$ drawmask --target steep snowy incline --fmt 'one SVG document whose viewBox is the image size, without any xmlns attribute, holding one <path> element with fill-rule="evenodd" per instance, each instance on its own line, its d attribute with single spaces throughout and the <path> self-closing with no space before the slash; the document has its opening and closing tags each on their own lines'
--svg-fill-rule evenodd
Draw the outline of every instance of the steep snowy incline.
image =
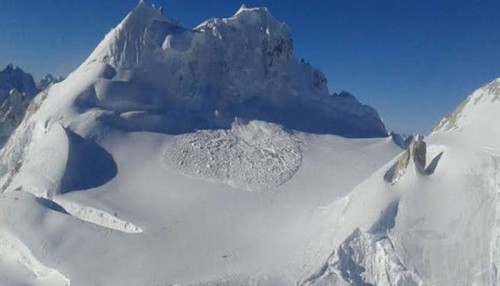
<svg viewBox="0 0 500 286">
<path fill-rule="evenodd" d="M 328 225 L 336 225 L 336 233 L 344 232 L 345 241 L 332 243 L 332 255 L 323 266 L 305 278 L 302 285 L 500 285 L 500 278 L 497 270 L 500 265 L 500 230 L 499 172 L 500 164 L 500 134 L 496 125 L 491 123 L 500 121 L 499 84 L 498 79 L 476 91 L 461 104 L 455 112 L 447 116 L 424 142 L 421 137 L 413 141 L 408 150 L 375 173 L 348 196 L 348 204 L 340 216 L 335 204 L 316 214 L 319 218 L 327 216 L 331 221 Z M 383 218 L 392 204 L 396 212 L 389 212 L 389 222 L 382 230 L 374 215 L 379 212 Z"/>
<path fill-rule="evenodd" d="M 498 119 L 498 111 L 500 107 L 500 78 L 492 81 L 479 89 L 466 98 L 456 109 L 445 117 L 433 131 L 433 134 L 437 134 L 449 133 L 450 135 L 457 134 L 457 136 L 464 137 L 463 140 L 478 140 L 483 144 L 487 144 L 489 139 L 496 141 L 500 136 L 500 132 L 495 123 Z"/>
<path fill-rule="evenodd" d="M 342 211 L 344 198 L 363 181 L 401 151 L 390 139 L 376 110 L 361 104 L 349 93 L 329 95 L 324 75 L 308 64 L 299 62 L 293 54 L 292 41 L 286 25 L 277 21 L 266 8 L 242 8 L 231 18 L 210 20 L 189 31 L 142 2 L 104 39 L 86 61 L 65 80 L 48 88 L 33 99 L 22 121 L 0 152 L 0 230 L 6 232 L 16 249 L 7 261 L 0 263 L 0 273 L 12 272 L 11 280 L 16 281 L 25 273 L 34 273 L 40 269 L 46 274 L 24 282 L 84 285 L 172 285 L 231 285 L 235 281 L 265 285 L 291 285 L 326 261 L 334 242 L 340 243 L 354 230 L 349 227 L 339 231 L 323 231 L 332 218 L 316 217 L 317 210 L 334 203 L 336 212 Z M 36 270 L 15 262 L 19 255 L 28 257 Z M 366 217 L 365 225 L 376 218 L 378 209 Z"/>
</svg>

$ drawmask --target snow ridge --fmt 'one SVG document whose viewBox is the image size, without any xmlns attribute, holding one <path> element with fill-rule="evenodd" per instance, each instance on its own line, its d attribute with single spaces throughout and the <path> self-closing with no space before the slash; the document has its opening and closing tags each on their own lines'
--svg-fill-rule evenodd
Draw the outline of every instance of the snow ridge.
<svg viewBox="0 0 500 286">
<path fill-rule="evenodd" d="M 85 206 L 66 200 L 55 197 L 53 202 L 60 206 L 66 212 L 70 215 L 81 220 L 103 227 L 123 232 L 133 234 L 140 233 L 144 230 L 130 222 L 120 219 L 115 215 L 110 214 L 106 212 L 92 207 Z"/>
<path fill-rule="evenodd" d="M 18 239 L 13 235 L 0 229 L 0 257 L 4 260 L 12 260 L 23 266 L 30 274 L 35 276 L 37 280 L 43 283 L 39 285 L 69 286 L 71 281 L 57 271 L 46 266 L 41 263 L 36 259 L 28 248 Z M 7 281 L 2 282 L 4 277 L 9 278 L 9 273 L 4 273 L 0 272 L 0 282 L 3 283 Z"/>
<path fill-rule="evenodd" d="M 454 131 L 466 126 L 473 124 L 483 124 L 483 127 L 486 127 L 486 122 L 493 120 L 491 113 L 495 112 L 498 104 L 500 104 L 500 78 L 498 78 L 480 88 L 467 97 L 455 110 L 442 119 L 438 125 L 434 128 L 433 133 Z M 475 118 L 480 115 L 483 118 Z"/>
</svg>

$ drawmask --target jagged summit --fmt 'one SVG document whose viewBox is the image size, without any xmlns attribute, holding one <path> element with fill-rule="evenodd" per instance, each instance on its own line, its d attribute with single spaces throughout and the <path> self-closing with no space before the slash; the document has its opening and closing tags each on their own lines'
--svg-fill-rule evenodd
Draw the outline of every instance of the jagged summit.
<svg viewBox="0 0 500 286">
<path fill-rule="evenodd" d="M 38 92 L 35 82 L 32 75 L 23 71 L 20 67 L 16 67 L 12 64 L 8 64 L 5 69 L 0 71 L 0 99 L 8 94 L 12 89 L 16 89 L 18 92 L 23 93 L 30 98 L 34 97 Z"/>
<path fill-rule="evenodd" d="M 249 8 L 244 5 L 242 5 L 234 15 L 228 18 L 215 18 L 207 20 L 195 28 L 195 30 L 200 31 L 211 30 L 216 33 L 218 31 L 214 31 L 214 27 L 229 26 L 242 30 L 242 32 L 249 29 L 252 33 L 261 34 L 265 34 L 269 37 L 273 36 L 289 38 L 291 42 L 291 36 L 288 28 L 286 24 L 276 19 L 269 10 L 267 7 L 257 7 Z"/>
<path fill-rule="evenodd" d="M 18 113 L 27 97 L 13 88 L 5 105 L 0 104 L 0 133 L 18 118 L 23 120 L 0 151 L 0 285 L 258 285 L 266 286 L 287 285 L 315 286 L 336 285 L 420 286 L 425 285 L 500 285 L 500 202 L 500 144 L 498 80 L 469 97 L 454 120 L 443 122 L 443 130 L 456 125 L 456 132 L 436 132 L 430 136 L 414 138 L 404 153 L 388 138 L 350 139 L 383 136 L 387 133 L 378 113 L 346 92 L 330 94 L 322 71 L 296 59 L 288 29 L 263 10 L 246 8 L 230 18 L 210 20 L 192 30 L 183 28 L 143 2 L 103 41 L 89 59 L 63 81 L 36 95 L 25 113 Z"/>
<path fill-rule="evenodd" d="M 24 72 L 21 68 L 17 67 L 10 63 L 4 70 L 0 71 L 0 146 L 4 146 L 3 145 L 13 130 L 19 125 L 23 118 L 29 103 L 39 91 L 31 74 Z"/>
<path fill-rule="evenodd" d="M 287 128 L 314 133 L 329 133 L 349 137 L 386 137 L 387 131 L 377 112 L 372 108 L 361 104 L 352 96 L 332 96 L 328 91 L 326 78 L 322 72 L 308 64 L 299 62 L 294 55 L 292 38 L 287 26 L 273 17 L 267 8 L 241 8 L 233 17 L 208 20 L 191 30 L 164 16 L 160 10 L 140 2 L 115 29 L 108 34 L 77 72 L 81 76 L 85 73 L 92 74 L 87 90 L 80 95 L 76 94 L 78 103 L 86 108 L 93 106 L 117 113 L 106 117 L 106 125 L 127 130 L 143 130 L 174 134 L 188 132 L 198 129 L 229 128 L 235 118 L 269 121 L 283 125 Z"/>
<path fill-rule="evenodd" d="M 256 16 L 260 17 L 260 19 L 256 18 L 253 19 L 255 20 L 260 20 L 265 19 L 269 21 L 269 20 L 275 22 L 279 22 L 271 13 L 267 7 L 250 7 L 250 8 L 244 5 L 243 4 L 231 18 L 245 17 L 249 17 L 250 14 L 251 16 L 250 17 L 256 17 Z"/>
<path fill-rule="evenodd" d="M 140 1 L 136 7 L 123 19 L 121 23 L 105 36 L 104 40 L 100 43 L 94 51 L 89 57 L 86 62 L 100 61 L 105 62 L 117 67 L 127 68 L 131 68 L 142 63 L 143 58 L 146 54 L 152 43 L 155 31 L 150 31 L 157 26 L 166 26 L 179 27 L 176 22 L 164 16 L 161 9 L 146 5 L 144 1 Z"/>
<path fill-rule="evenodd" d="M 59 83 L 60 82 L 64 80 L 64 77 L 60 76 L 54 76 L 51 74 L 47 74 L 39 80 L 36 85 L 37 85 L 37 89 L 40 91 L 42 91 L 44 90 L 53 84 Z"/>
</svg>

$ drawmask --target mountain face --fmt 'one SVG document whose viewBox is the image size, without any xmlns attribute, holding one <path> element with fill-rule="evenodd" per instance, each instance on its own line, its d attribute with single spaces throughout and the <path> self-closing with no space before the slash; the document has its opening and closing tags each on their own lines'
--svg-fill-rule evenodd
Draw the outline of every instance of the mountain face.
<svg viewBox="0 0 500 286">
<path fill-rule="evenodd" d="M 4 144 L 15 128 L 19 125 L 23 118 L 30 101 L 39 92 L 30 73 L 26 73 L 18 67 L 14 68 L 13 65 L 8 65 L 4 70 L 0 71 L 0 146 Z"/>
<path fill-rule="evenodd" d="M 3 100 L 12 89 L 16 89 L 19 93 L 23 94 L 29 98 L 33 98 L 38 92 L 38 90 L 36 86 L 33 78 L 30 74 L 26 73 L 21 69 L 12 65 L 8 65 L 4 70 L 0 71 L 0 91 Z"/>
<path fill-rule="evenodd" d="M 27 96 L 18 92 L 17 89 L 12 89 L 7 96 L 0 106 L 0 138 L 4 138 L 4 142 L 21 122 L 24 116 L 24 114 L 29 104 L 30 100 Z"/>
<path fill-rule="evenodd" d="M 60 76 L 58 76 L 56 77 L 50 74 L 47 74 L 37 82 L 36 86 L 39 91 L 42 91 L 49 87 L 49 86 L 53 84 L 58 83 L 64 80 L 64 78 Z"/>
<path fill-rule="evenodd" d="M 322 263 L 329 251 L 332 232 L 321 236 L 324 220 L 308 221 L 323 202 L 342 197 L 401 150 L 392 143 L 376 110 L 361 104 L 349 93 L 329 95 L 324 74 L 307 64 L 296 60 L 289 30 L 264 8 L 242 8 L 231 18 L 209 20 L 190 31 L 141 2 L 98 46 L 85 62 L 65 80 L 39 93 L 31 102 L 22 121 L 0 152 L 0 284 L 75 285 L 97 284 L 108 285 L 198 285 L 245 284 L 290 285 Z M 338 181 L 332 189 L 331 180 Z"/>
<path fill-rule="evenodd" d="M 85 90 L 81 91 L 76 100 L 87 107 L 96 106 L 114 115 L 102 120 L 115 128 L 134 130 L 146 130 L 174 134 L 209 128 L 229 128 L 236 117 L 248 120 L 260 120 L 278 123 L 288 128 L 307 132 L 337 134 L 347 137 L 386 137 L 387 132 L 377 112 L 373 108 L 360 104 L 353 96 L 329 95 L 326 85 L 326 79 L 320 71 L 307 64 L 298 62 L 293 53 L 293 43 L 286 25 L 274 19 L 266 8 L 241 8 L 232 18 L 208 20 L 192 30 L 188 30 L 162 15 L 159 10 L 140 4 L 113 31 L 108 34 L 73 77 L 92 72 L 93 80 Z"/>
<path fill-rule="evenodd" d="M 498 80 L 476 92 L 454 113 L 445 118 L 429 137 L 415 137 L 404 152 L 393 142 L 375 110 L 359 103 L 350 93 L 329 94 L 323 74 L 311 66 L 296 60 L 289 31 L 264 8 L 242 8 L 228 19 L 212 19 L 189 31 L 142 2 L 103 40 L 85 62 L 65 80 L 39 93 L 31 102 L 22 121 L 0 153 L 0 284 L 11 285 L 340 285 L 500 285 L 497 273 L 499 258 L 497 204 L 500 133 L 492 122 L 498 122 Z"/>
</svg>

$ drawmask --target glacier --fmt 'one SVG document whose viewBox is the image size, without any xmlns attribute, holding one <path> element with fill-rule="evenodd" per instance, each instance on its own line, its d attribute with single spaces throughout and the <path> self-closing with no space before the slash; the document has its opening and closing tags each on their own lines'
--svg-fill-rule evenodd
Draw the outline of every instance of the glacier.
<svg viewBox="0 0 500 286">
<path fill-rule="evenodd" d="M 295 58 L 292 38 L 287 26 L 274 18 L 268 9 L 242 7 L 230 18 L 210 19 L 189 30 L 142 1 L 108 34 L 84 62 L 63 81 L 52 84 L 32 98 L 21 115 L 17 115 L 24 91 L 13 92 L 0 110 L 19 119 L 0 153 L 0 283 L 11 285 L 281 285 L 325 286 L 396 285 L 498 285 L 499 250 L 498 177 L 500 158 L 500 131 L 497 127 L 500 98 L 500 78 L 471 94 L 455 111 L 446 116 L 428 136 L 416 136 L 411 140 L 395 135 L 391 138 L 376 110 L 359 102 L 348 92 L 330 94 L 322 71 Z"/>
</svg>

